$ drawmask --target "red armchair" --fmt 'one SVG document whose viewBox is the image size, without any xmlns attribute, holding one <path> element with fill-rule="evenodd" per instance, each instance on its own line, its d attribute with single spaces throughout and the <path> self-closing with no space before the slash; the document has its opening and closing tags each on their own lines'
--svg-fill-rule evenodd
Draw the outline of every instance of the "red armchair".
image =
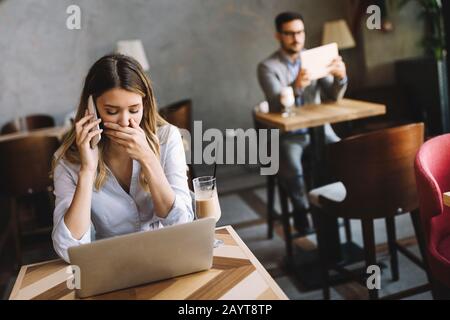
<svg viewBox="0 0 450 320">
<path fill-rule="evenodd" d="M 444 206 L 443 201 L 443 193 L 450 190 L 450 134 L 446 134 L 432 139 L 423 144 L 416 156 L 415 163 L 416 182 L 418 190 L 419 198 L 421 220 L 426 241 L 426 254 L 431 275 L 433 287 L 433 293 L 435 297 L 443 297 L 447 298 L 450 291 L 450 207 Z"/>
</svg>

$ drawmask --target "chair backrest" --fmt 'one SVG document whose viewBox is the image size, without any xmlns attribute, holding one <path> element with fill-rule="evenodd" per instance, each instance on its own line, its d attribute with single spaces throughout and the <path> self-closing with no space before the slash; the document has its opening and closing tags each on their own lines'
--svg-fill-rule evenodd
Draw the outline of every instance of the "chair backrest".
<svg viewBox="0 0 450 320">
<path fill-rule="evenodd" d="M 424 143 L 417 154 L 415 161 L 415 169 L 417 186 L 419 197 L 421 219 L 426 237 L 431 243 L 433 248 L 435 246 L 434 242 L 438 241 L 441 235 L 445 233 L 450 233 L 450 208 L 443 205 L 443 193 L 450 191 L 450 133 L 431 139 Z M 432 218 L 434 229 L 432 233 Z"/>
<path fill-rule="evenodd" d="M 192 135 L 192 102 L 190 99 L 186 99 L 171 104 L 160 109 L 159 112 L 162 117 L 168 122 L 173 125 L 181 129 L 188 130 Z M 195 177 L 193 164 L 188 164 L 189 169 L 187 172 L 189 188 L 193 191 L 192 180 Z M 192 153 L 190 146 L 188 149 L 185 145 L 185 154 Z M 187 145 L 192 146 L 192 141 L 189 141 Z M 183 140 L 188 138 L 182 134 L 182 135 Z"/>
<path fill-rule="evenodd" d="M 159 110 L 160 115 L 168 122 L 173 125 L 179 128 L 189 130 L 187 131 L 191 132 L 192 123 L 191 125 L 192 117 L 192 102 L 189 98 L 185 100 L 179 101 L 164 107 Z"/>
<path fill-rule="evenodd" d="M 14 196 L 19 196 L 28 194 L 48 191 L 48 187 L 52 187 L 52 182 L 49 176 L 52 158 L 59 145 L 58 139 L 54 137 L 42 137 L 27 137 L 10 141 L 0 142 L 0 189 L 3 193 Z"/>
<path fill-rule="evenodd" d="M 345 200 L 337 206 L 340 215 L 351 218 L 378 218 L 391 216 L 416 209 L 418 204 L 414 173 L 414 163 L 415 155 L 424 141 L 424 127 L 422 123 L 417 123 L 373 132 L 350 137 L 334 144 L 329 145 L 329 159 L 331 172 L 336 179 L 344 183 L 347 193 Z"/>
<path fill-rule="evenodd" d="M 17 118 L 10 122 L 9 122 L 2 127 L 1 134 L 14 133 L 14 132 L 27 131 L 31 130 L 36 129 L 51 127 L 55 126 L 54 118 L 48 115 L 43 115 L 37 114 L 35 115 L 30 115 L 25 117 Z"/>
</svg>

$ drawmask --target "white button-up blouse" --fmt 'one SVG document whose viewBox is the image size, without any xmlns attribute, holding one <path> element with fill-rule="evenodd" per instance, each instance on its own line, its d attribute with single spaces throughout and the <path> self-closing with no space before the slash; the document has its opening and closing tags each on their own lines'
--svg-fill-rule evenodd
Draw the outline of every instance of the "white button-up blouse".
<svg viewBox="0 0 450 320">
<path fill-rule="evenodd" d="M 129 193 L 125 192 L 109 169 L 107 179 L 102 188 L 97 192 L 93 185 L 93 191 L 91 207 L 91 220 L 95 230 L 95 238 L 100 239 L 130 233 L 157 229 L 169 225 L 190 222 L 194 217 L 191 197 L 187 181 L 186 162 L 181 135 L 178 129 L 171 125 L 166 125 L 158 129 L 157 134 L 160 140 L 160 161 L 166 177 L 175 194 L 174 204 L 166 218 L 159 218 L 154 212 L 153 204 L 150 194 L 142 189 L 139 182 L 140 166 L 139 161 L 133 160 L 132 176 Z M 64 222 L 64 216 L 72 201 L 77 184 L 80 165 L 73 164 L 61 158 L 55 169 L 54 178 L 55 210 L 54 210 L 52 239 L 55 251 L 60 257 L 69 262 L 67 248 L 91 242 L 91 228 L 78 240 L 73 237 Z"/>
</svg>

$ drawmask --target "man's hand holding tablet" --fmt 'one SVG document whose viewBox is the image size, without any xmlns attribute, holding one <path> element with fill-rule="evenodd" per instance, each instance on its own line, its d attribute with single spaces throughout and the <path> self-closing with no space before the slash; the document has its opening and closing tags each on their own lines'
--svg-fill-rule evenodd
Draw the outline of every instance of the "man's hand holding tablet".
<svg viewBox="0 0 450 320">
<path fill-rule="evenodd" d="M 303 68 L 299 71 L 295 82 L 295 86 L 298 88 L 303 89 L 310 85 L 311 83 L 311 78 L 309 73 L 307 69 Z"/>
<path fill-rule="evenodd" d="M 337 43 L 332 43 L 326 45 L 303 51 L 300 54 L 302 66 L 302 71 L 307 74 L 310 81 L 319 79 L 329 75 L 332 75 L 341 79 L 346 76 L 345 65 L 342 61 L 342 59 L 339 55 Z"/>
<path fill-rule="evenodd" d="M 342 57 L 340 56 L 336 57 L 338 58 L 333 59 L 333 60 L 329 66 L 330 70 L 330 74 L 340 80 L 344 79 L 347 75 L 346 72 L 346 68 L 345 64 L 342 60 Z"/>
</svg>

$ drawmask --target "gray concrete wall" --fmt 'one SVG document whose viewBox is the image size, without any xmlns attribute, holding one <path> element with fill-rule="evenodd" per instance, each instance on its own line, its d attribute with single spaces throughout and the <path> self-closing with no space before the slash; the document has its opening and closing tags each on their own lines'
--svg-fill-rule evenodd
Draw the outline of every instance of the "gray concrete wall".
<svg viewBox="0 0 450 320">
<path fill-rule="evenodd" d="M 363 52 L 365 59 L 365 65 L 360 69 L 365 71 L 363 85 L 368 86 L 373 86 L 392 85 L 395 81 L 395 61 L 424 55 L 424 49 L 421 44 L 424 34 L 424 24 L 423 20 L 419 18 L 420 8 L 418 4 L 414 2 L 410 2 L 401 9 L 392 6 L 390 13 L 391 19 L 394 26 L 394 30 L 390 32 L 385 32 L 378 30 L 369 30 L 365 27 L 365 23 L 361 25 L 363 37 Z"/>
<path fill-rule="evenodd" d="M 204 120 L 204 127 L 231 128 L 245 128 L 253 126 L 249 110 L 264 97 L 256 80 L 256 64 L 277 48 L 277 44 L 273 37 L 273 20 L 276 14 L 285 10 L 299 10 L 306 16 L 308 45 L 314 46 L 320 43 L 323 22 L 345 16 L 344 1 L 322 0 L 107 0 L 0 0 L 0 126 L 14 117 L 35 113 L 47 113 L 53 115 L 60 124 L 64 115 L 77 105 L 83 81 L 89 67 L 96 59 L 114 50 L 116 41 L 127 39 L 142 39 L 150 65 L 150 72 L 160 106 L 185 98 L 191 98 L 194 103 L 194 119 Z M 71 4 L 78 4 L 82 11 L 82 30 L 67 30 L 66 25 L 66 8 Z"/>
</svg>

